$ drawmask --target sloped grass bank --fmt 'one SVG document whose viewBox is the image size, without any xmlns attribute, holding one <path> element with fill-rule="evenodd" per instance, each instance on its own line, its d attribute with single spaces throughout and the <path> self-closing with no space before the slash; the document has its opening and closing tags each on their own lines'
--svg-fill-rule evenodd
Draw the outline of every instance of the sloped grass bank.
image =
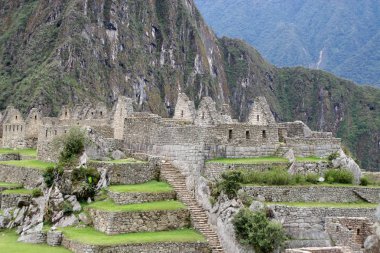
<svg viewBox="0 0 380 253">
<path fill-rule="evenodd" d="M 127 185 L 118 185 L 110 186 L 108 189 L 113 192 L 124 193 L 134 193 L 138 192 L 147 193 L 160 193 L 169 192 L 173 191 L 173 188 L 168 184 L 164 182 L 152 181 L 143 184 Z"/>
<path fill-rule="evenodd" d="M 285 158 L 279 157 L 270 156 L 266 157 L 262 157 L 242 158 L 218 158 L 206 161 L 206 163 L 213 163 L 232 164 L 256 164 L 275 163 L 289 163 L 289 161 Z"/>
<path fill-rule="evenodd" d="M 0 165 L 7 165 L 19 167 L 28 168 L 42 169 L 43 170 L 48 168 L 49 167 L 54 166 L 54 163 L 41 161 L 39 160 L 20 160 L 16 161 L 0 161 Z"/>
<path fill-rule="evenodd" d="M 164 201 L 150 202 L 139 204 L 118 205 L 113 202 L 109 200 L 104 201 L 94 202 L 86 207 L 104 211 L 113 212 L 138 212 L 151 211 L 172 210 L 179 210 L 184 209 L 187 207 L 182 203 L 174 200 Z"/>
</svg>

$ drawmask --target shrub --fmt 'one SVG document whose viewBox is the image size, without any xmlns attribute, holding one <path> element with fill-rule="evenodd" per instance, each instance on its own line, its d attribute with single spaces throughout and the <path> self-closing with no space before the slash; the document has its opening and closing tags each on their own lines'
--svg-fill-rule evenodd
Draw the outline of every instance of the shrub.
<svg viewBox="0 0 380 253">
<path fill-rule="evenodd" d="M 223 192 L 231 199 L 236 198 L 238 192 L 241 188 L 241 184 L 240 183 L 242 180 L 241 172 L 239 171 L 229 171 L 231 172 L 223 173 L 222 176 L 222 180 L 218 183 L 217 188 L 219 189 L 219 193 Z"/>
<path fill-rule="evenodd" d="M 60 163 L 65 164 L 69 164 L 71 163 L 81 155 L 84 151 L 86 140 L 85 132 L 78 128 L 72 128 L 67 134 L 61 137 L 58 141 L 63 147 L 62 151 L 61 151 L 59 159 Z"/>
<path fill-rule="evenodd" d="M 325 176 L 326 182 L 331 183 L 352 184 L 354 179 L 353 173 L 347 170 L 338 168 L 340 169 L 330 169 L 326 171 Z"/>
<path fill-rule="evenodd" d="M 337 152 L 330 154 L 328 157 L 328 159 L 330 162 L 334 160 L 339 157 L 339 156 L 338 152 Z"/>
<path fill-rule="evenodd" d="M 64 215 L 69 215 L 73 213 L 73 208 L 72 204 L 68 201 L 67 200 L 63 202 L 62 201 L 60 208 L 62 211 Z"/>
<path fill-rule="evenodd" d="M 370 183 L 370 179 L 366 177 L 362 177 L 360 180 L 360 185 L 364 186 L 368 186 Z"/>
<path fill-rule="evenodd" d="M 33 198 L 37 198 L 44 195 L 43 194 L 43 193 L 41 189 L 40 188 L 36 188 L 32 190 L 32 196 Z"/>
<path fill-rule="evenodd" d="M 319 183 L 319 179 L 321 177 L 317 174 L 313 173 L 308 173 L 306 176 L 306 182 L 313 184 L 317 184 Z"/>
<path fill-rule="evenodd" d="M 253 212 L 245 208 L 240 210 L 238 214 L 234 217 L 233 222 L 236 235 L 239 240 L 242 244 L 251 245 L 257 253 L 271 253 L 282 246 L 286 239 L 285 233 L 282 227 L 279 223 L 275 222 L 269 220 L 264 212 Z"/>
<path fill-rule="evenodd" d="M 240 199 L 244 206 L 248 207 L 252 204 L 253 200 L 253 197 L 248 194 L 247 192 L 243 191 L 238 193 L 238 198 Z"/>
<path fill-rule="evenodd" d="M 96 190 L 96 186 L 100 179 L 100 175 L 98 171 L 96 169 L 92 168 L 87 168 L 82 167 L 78 168 L 75 168 L 72 173 L 72 179 L 74 188 L 74 192 L 73 192 L 79 200 L 87 200 L 88 198 L 92 198 L 95 196 Z"/>
<path fill-rule="evenodd" d="M 63 167 L 57 166 L 55 167 L 51 166 L 53 167 L 48 167 L 43 174 L 44 181 L 47 186 L 47 187 L 51 187 L 55 181 L 59 180 L 59 179 L 63 174 Z"/>
</svg>

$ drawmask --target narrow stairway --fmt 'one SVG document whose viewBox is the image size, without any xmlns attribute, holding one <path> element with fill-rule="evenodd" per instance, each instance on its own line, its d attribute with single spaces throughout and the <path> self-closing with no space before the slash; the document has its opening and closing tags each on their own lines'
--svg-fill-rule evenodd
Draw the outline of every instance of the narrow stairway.
<svg viewBox="0 0 380 253">
<path fill-rule="evenodd" d="M 206 238 L 211 248 L 213 253 L 223 253 L 224 251 L 219 240 L 218 236 L 212 229 L 208 223 L 208 217 L 204 209 L 198 204 L 196 200 L 188 191 L 186 187 L 186 181 L 184 176 L 169 162 L 162 163 L 161 171 L 161 175 L 162 179 L 168 182 L 173 188 L 177 194 L 177 198 L 185 204 L 189 208 L 194 227 L 202 233 Z"/>
</svg>

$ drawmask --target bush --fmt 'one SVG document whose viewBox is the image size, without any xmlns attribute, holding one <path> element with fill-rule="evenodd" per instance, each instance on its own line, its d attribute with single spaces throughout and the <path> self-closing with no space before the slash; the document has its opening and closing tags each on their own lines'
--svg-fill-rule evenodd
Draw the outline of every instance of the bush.
<svg viewBox="0 0 380 253">
<path fill-rule="evenodd" d="M 339 156 L 338 152 L 337 152 L 330 154 L 328 157 L 328 159 L 330 162 L 334 160 L 339 157 Z"/>
<path fill-rule="evenodd" d="M 370 182 L 369 178 L 365 177 L 362 177 L 360 180 L 360 185 L 363 186 L 367 186 L 371 183 Z"/>
<path fill-rule="evenodd" d="M 72 175 L 72 179 L 73 185 L 75 189 L 73 193 L 76 195 L 77 199 L 80 200 L 87 200 L 88 198 L 92 198 L 95 196 L 96 190 L 96 186 L 100 179 L 100 175 L 98 171 L 96 169 L 92 168 L 87 168 L 81 167 L 79 168 L 75 168 L 73 171 Z"/>
<path fill-rule="evenodd" d="M 281 225 L 281 224 L 269 220 L 264 212 L 253 212 L 245 208 L 240 210 L 238 214 L 234 217 L 233 222 L 236 235 L 239 240 L 242 244 L 251 245 L 254 249 L 256 253 L 271 253 L 282 246 L 286 239 L 285 233 Z"/>
<path fill-rule="evenodd" d="M 247 192 L 243 191 L 238 193 L 238 198 L 240 199 L 244 206 L 248 207 L 252 204 L 253 200 L 254 200 L 252 196 L 250 196 Z"/>
<path fill-rule="evenodd" d="M 353 173 L 347 170 L 343 169 L 330 169 L 326 171 L 325 176 L 326 182 L 333 184 L 333 183 L 348 184 L 352 184 L 354 179 Z"/>
<path fill-rule="evenodd" d="M 63 147 L 62 151 L 61 151 L 59 159 L 60 163 L 65 164 L 69 164 L 76 160 L 84 151 L 86 140 L 85 132 L 78 128 L 72 128 L 69 132 L 58 140 L 58 141 Z"/>
<path fill-rule="evenodd" d="M 63 174 L 63 167 L 57 166 L 55 167 L 51 166 L 53 167 L 48 167 L 43 174 L 44 181 L 47 186 L 47 187 L 51 187 L 55 181 L 59 180 L 59 179 Z"/>
<path fill-rule="evenodd" d="M 229 171 L 231 172 L 223 173 L 222 176 L 222 180 L 218 183 L 217 187 L 218 189 L 218 193 L 223 192 L 231 199 L 236 198 L 238 192 L 241 188 L 241 184 L 240 183 L 242 180 L 241 172 L 239 171 Z"/>
<path fill-rule="evenodd" d="M 32 196 L 33 198 L 37 198 L 44 195 L 43 194 L 43 193 L 41 189 L 40 188 L 36 188 L 32 190 Z"/>
<path fill-rule="evenodd" d="M 63 202 L 62 201 L 60 208 L 62 211 L 64 215 L 69 215 L 73 213 L 73 208 L 72 204 L 68 201 L 67 200 Z"/>
<path fill-rule="evenodd" d="M 306 176 L 306 182 L 313 184 L 317 184 L 319 183 L 319 179 L 321 177 L 317 174 L 313 173 L 308 173 Z"/>
</svg>

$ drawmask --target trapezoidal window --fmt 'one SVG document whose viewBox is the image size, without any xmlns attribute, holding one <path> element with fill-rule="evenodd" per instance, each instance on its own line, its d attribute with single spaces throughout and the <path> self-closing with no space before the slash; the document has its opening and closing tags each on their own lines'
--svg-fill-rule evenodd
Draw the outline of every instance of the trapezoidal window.
<svg viewBox="0 0 380 253">
<path fill-rule="evenodd" d="M 36 121 L 37 119 L 37 115 L 36 114 L 34 118 L 35 118 Z"/>
<path fill-rule="evenodd" d="M 228 134 L 228 138 L 230 141 L 233 137 L 233 131 L 234 130 L 230 129 Z"/>
<path fill-rule="evenodd" d="M 206 118 L 205 117 L 205 113 L 203 111 L 202 113 L 202 119 Z"/>
<path fill-rule="evenodd" d="M 360 229 L 357 229 L 357 235 L 360 235 Z"/>
<path fill-rule="evenodd" d="M 245 135 L 246 137 L 246 139 L 250 139 L 250 131 L 246 131 Z"/>
<path fill-rule="evenodd" d="M 18 116 L 15 116 L 16 121 L 18 118 Z"/>
<path fill-rule="evenodd" d="M 267 138 L 266 130 L 263 130 L 262 132 L 262 136 L 263 138 Z"/>
<path fill-rule="evenodd" d="M 185 111 L 181 110 L 181 115 L 182 119 L 184 116 L 184 112 Z"/>
<path fill-rule="evenodd" d="M 69 112 L 65 111 L 65 117 L 67 117 L 68 113 Z"/>
<path fill-rule="evenodd" d="M 100 116 L 103 116 L 103 112 L 101 110 L 100 112 Z"/>
<path fill-rule="evenodd" d="M 260 116 L 258 114 L 257 116 L 257 122 L 261 121 L 260 120 Z"/>
</svg>

